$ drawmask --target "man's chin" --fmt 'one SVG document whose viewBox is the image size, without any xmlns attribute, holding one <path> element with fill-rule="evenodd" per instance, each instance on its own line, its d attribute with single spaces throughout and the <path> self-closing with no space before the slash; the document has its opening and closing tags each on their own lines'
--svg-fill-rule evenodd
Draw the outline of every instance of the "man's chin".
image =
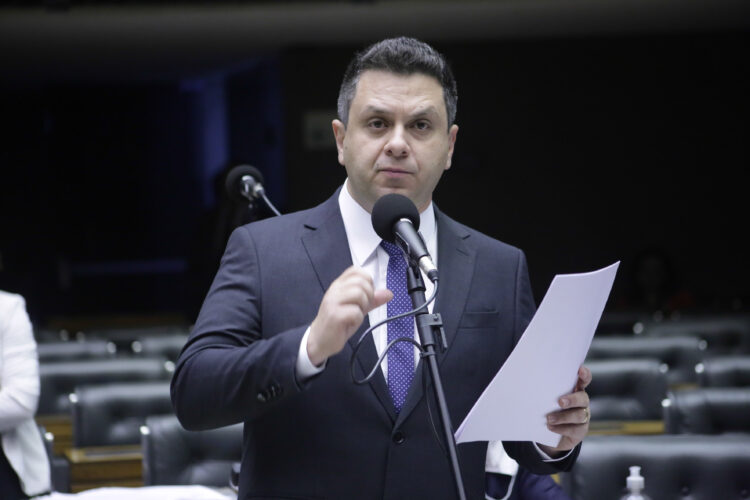
<svg viewBox="0 0 750 500">
<path fill-rule="evenodd" d="M 410 189 L 402 186 L 386 186 L 377 190 L 377 199 L 387 194 L 391 194 L 396 193 L 405 196 L 414 202 L 413 194 Z"/>
<path fill-rule="evenodd" d="M 403 195 L 410 199 L 415 205 L 420 213 L 429 206 L 430 199 L 424 200 L 419 200 L 415 194 L 411 189 L 401 186 L 385 186 L 378 189 L 376 193 L 377 197 L 375 201 L 384 195 L 394 193 Z"/>
</svg>

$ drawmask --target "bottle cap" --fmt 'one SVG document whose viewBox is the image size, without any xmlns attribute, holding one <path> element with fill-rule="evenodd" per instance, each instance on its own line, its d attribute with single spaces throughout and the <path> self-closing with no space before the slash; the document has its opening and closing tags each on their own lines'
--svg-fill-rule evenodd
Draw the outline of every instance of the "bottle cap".
<svg viewBox="0 0 750 500">
<path fill-rule="evenodd" d="M 639 492 L 644 489 L 645 484 L 645 480 L 640 474 L 641 466 L 629 466 L 630 474 L 626 480 L 627 488 L 631 491 L 635 492 Z"/>
</svg>

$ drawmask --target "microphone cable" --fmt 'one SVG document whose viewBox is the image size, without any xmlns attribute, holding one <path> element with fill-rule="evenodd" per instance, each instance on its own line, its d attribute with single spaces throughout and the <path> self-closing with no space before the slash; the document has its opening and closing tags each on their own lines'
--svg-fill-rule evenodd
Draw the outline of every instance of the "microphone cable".
<svg viewBox="0 0 750 500">
<path fill-rule="evenodd" d="M 415 341 L 413 337 L 400 337 L 392 340 L 381 355 L 368 375 L 362 379 L 357 379 L 354 370 L 354 364 L 359 350 L 365 337 L 377 328 L 389 322 L 408 316 L 414 315 L 425 308 L 434 301 L 437 295 L 439 279 L 434 280 L 434 290 L 430 297 L 421 306 L 406 312 L 385 319 L 372 326 L 362 333 L 355 346 L 350 358 L 350 373 L 354 384 L 361 385 L 367 383 L 374 377 L 387 355 L 389 350 L 398 342 L 408 342 L 414 345 L 419 351 L 422 358 L 426 356 L 425 351 L 421 344 Z M 427 377 L 425 373 L 422 377 L 422 388 L 431 428 L 434 437 L 439 447 L 444 454 L 448 456 L 447 447 L 444 445 L 436 426 L 433 410 L 430 404 L 431 397 L 427 390 Z"/>
<path fill-rule="evenodd" d="M 412 316 L 421 311 L 427 308 L 427 306 L 435 300 L 438 292 L 438 279 L 434 283 L 433 293 L 425 303 L 416 308 L 385 319 L 369 327 L 360 337 L 357 341 L 350 358 L 350 372 L 353 382 L 357 385 L 362 385 L 370 381 L 377 372 L 391 347 L 399 342 L 408 342 L 414 345 L 420 351 L 420 358 L 425 355 L 424 347 L 412 337 L 401 337 L 394 339 L 387 344 L 386 348 L 377 361 L 373 368 L 365 378 L 361 379 L 357 379 L 354 370 L 354 366 L 357 354 L 365 337 L 377 328 L 389 322 L 409 316 Z"/>
<path fill-rule="evenodd" d="M 267 196 L 266 197 L 265 190 L 261 188 L 258 192 L 259 196 L 260 195 L 264 202 L 267 206 L 276 216 L 280 216 L 281 214 L 271 202 Z"/>
</svg>

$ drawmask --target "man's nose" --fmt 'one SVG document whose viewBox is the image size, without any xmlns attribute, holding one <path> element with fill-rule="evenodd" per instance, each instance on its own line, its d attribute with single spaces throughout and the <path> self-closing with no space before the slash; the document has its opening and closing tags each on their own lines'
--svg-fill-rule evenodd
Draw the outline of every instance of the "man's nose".
<svg viewBox="0 0 750 500">
<path fill-rule="evenodd" d="M 409 146 L 405 136 L 405 130 L 403 126 L 399 125 L 394 127 L 385 146 L 385 153 L 389 156 L 399 158 L 408 156 L 409 152 Z"/>
</svg>

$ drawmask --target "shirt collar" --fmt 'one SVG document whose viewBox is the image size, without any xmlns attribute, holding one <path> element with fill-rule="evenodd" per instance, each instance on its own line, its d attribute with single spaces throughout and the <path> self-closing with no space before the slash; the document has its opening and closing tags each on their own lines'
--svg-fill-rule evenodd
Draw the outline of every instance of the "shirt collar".
<svg viewBox="0 0 750 500">
<path fill-rule="evenodd" d="M 371 214 L 355 201 L 349 192 L 347 179 L 339 194 L 339 205 L 353 259 L 353 263 L 358 266 L 362 266 L 366 260 L 370 258 L 380 244 L 381 239 L 372 227 Z M 419 231 L 427 243 L 435 239 L 435 231 L 436 225 L 432 201 L 428 206 L 420 215 L 420 226 Z"/>
</svg>

